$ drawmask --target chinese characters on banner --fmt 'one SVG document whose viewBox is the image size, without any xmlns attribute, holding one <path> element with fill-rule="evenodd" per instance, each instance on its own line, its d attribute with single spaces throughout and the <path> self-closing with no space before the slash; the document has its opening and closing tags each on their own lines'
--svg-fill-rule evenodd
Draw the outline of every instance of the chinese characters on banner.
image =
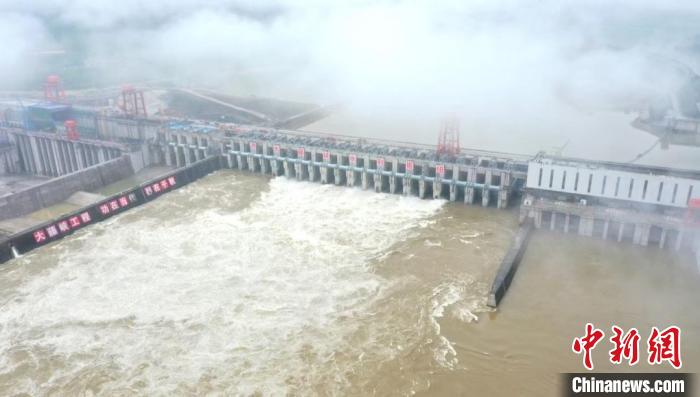
<svg viewBox="0 0 700 397">
<path fill-rule="evenodd" d="M 53 239 L 64 235 L 74 230 L 93 222 L 93 218 L 87 210 L 79 214 L 73 215 L 42 228 L 34 231 L 32 235 L 35 243 L 40 244 L 47 242 Z M 139 200 L 135 193 L 129 193 L 99 204 L 96 208 L 99 213 L 103 216 L 108 216 L 130 206 Z M 143 193 L 147 196 L 156 195 L 170 189 L 176 185 L 176 176 L 171 176 L 151 184 L 143 188 Z"/>
<path fill-rule="evenodd" d="M 176 176 L 171 176 L 169 177 L 154 183 L 148 185 L 143 188 L 143 192 L 145 196 L 149 197 L 154 195 L 158 195 L 171 188 L 176 185 Z"/>
<path fill-rule="evenodd" d="M 414 164 L 413 160 L 407 160 L 405 166 L 405 168 L 406 172 L 410 172 L 412 173 L 414 169 Z"/>
<path fill-rule="evenodd" d="M 60 235 L 66 234 L 72 230 L 77 229 L 92 222 L 92 216 L 86 211 L 79 214 L 74 215 L 43 228 L 37 230 L 32 233 L 35 243 L 40 244 L 48 241 Z"/>
<path fill-rule="evenodd" d="M 649 365 L 657 365 L 666 362 L 676 369 L 680 369 L 682 365 L 680 349 L 681 341 L 681 329 L 676 326 L 671 326 L 661 331 L 656 327 L 652 327 L 649 337 L 646 341 L 648 354 L 647 361 Z M 609 352 L 610 363 L 621 364 L 624 360 L 631 366 L 638 364 L 640 357 L 639 345 L 641 338 L 639 331 L 635 328 L 631 328 L 626 332 L 620 327 L 612 325 L 613 334 L 609 339 L 613 347 Z M 592 351 L 604 338 L 605 334 L 602 330 L 595 328 L 593 324 L 587 323 L 585 329 L 585 335 L 574 339 L 572 346 L 573 353 L 583 354 L 583 364 L 586 369 L 593 370 L 594 366 L 591 355 Z"/>
<path fill-rule="evenodd" d="M 326 162 L 330 161 L 330 152 L 328 151 L 323 151 L 322 154 L 322 158 L 324 162 Z"/>
<path fill-rule="evenodd" d="M 356 166 L 357 162 L 357 156 L 355 154 L 351 154 L 348 156 L 349 162 L 349 164 L 352 166 Z"/>
<path fill-rule="evenodd" d="M 104 216 L 114 213 L 120 210 L 129 206 L 137 201 L 137 197 L 134 193 L 130 193 L 130 194 L 119 197 L 103 203 L 98 206 L 99 212 Z"/>
</svg>

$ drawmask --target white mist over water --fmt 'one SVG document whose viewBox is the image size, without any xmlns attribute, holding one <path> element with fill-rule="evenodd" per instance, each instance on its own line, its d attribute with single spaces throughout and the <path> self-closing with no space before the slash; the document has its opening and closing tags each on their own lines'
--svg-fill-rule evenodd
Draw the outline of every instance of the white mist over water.
<svg viewBox="0 0 700 397">
<path fill-rule="evenodd" d="M 259 392 L 265 395 L 308 394 L 320 384 L 332 393 L 345 389 L 358 358 L 336 360 L 336 356 L 364 351 L 347 340 L 374 305 L 394 283 L 373 271 L 371 261 L 396 243 L 411 236 L 442 208 L 443 201 L 428 201 L 278 179 L 270 180 L 269 189 L 240 211 L 231 211 L 231 207 L 239 206 L 242 195 L 220 194 L 221 181 L 211 190 L 192 185 L 124 215 L 86 229 L 72 237 L 16 260 L 0 273 L 0 285 L 10 285 L 0 296 L 0 388 L 11 394 L 23 391 L 32 394 L 71 394 L 86 390 L 98 393 L 167 395 L 173 392 L 198 394 L 213 390 L 246 395 Z M 207 208 L 187 208 L 200 195 L 214 193 L 220 205 Z M 223 184 L 233 190 L 246 188 L 230 173 Z M 380 345 L 392 330 L 379 327 L 372 343 Z M 19 276 L 24 270 L 17 267 L 42 268 L 30 275 Z"/>
</svg>

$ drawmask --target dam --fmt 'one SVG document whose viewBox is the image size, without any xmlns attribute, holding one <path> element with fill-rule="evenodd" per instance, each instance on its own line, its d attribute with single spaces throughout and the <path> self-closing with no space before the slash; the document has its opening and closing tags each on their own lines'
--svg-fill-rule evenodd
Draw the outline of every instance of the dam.
<svg viewBox="0 0 700 397">
<path fill-rule="evenodd" d="M 355 188 L 422 199 L 436 199 L 504 210 L 518 208 L 519 223 L 534 225 L 526 233 L 542 228 L 644 246 L 655 245 L 661 249 L 698 251 L 698 235 L 694 204 L 700 196 L 700 172 L 677 169 L 559 157 L 539 153 L 528 155 L 462 148 L 457 155 L 441 154 L 431 145 L 292 130 L 276 127 L 158 117 L 107 115 L 80 106 L 77 116 L 94 136 L 86 138 L 71 136 L 70 125 L 53 133 L 37 131 L 18 121 L 6 120 L 0 131 L 6 138 L 6 148 L 2 154 L 6 172 L 59 178 L 26 192 L 17 192 L 5 197 L 4 213 L 17 216 L 60 202 L 77 191 L 86 191 L 108 184 L 152 166 L 161 166 L 172 170 L 110 197 L 103 197 L 59 219 L 17 231 L 0 242 L 0 257 L 5 260 L 62 237 L 89 224 L 149 201 L 163 193 L 176 189 L 216 170 L 225 168 L 275 177 Z M 492 288 L 489 304 L 496 307 L 512 278 L 529 236 L 518 236 L 514 243 L 520 253 L 506 255 Z M 326 109 L 322 108 L 287 117 L 294 121 Z M 286 125 L 266 117 L 256 116 L 267 124 Z M 33 204 L 27 208 L 27 196 Z"/>
<path fill-rule="evenodd" d="M 70 139 L 59 122 L 55 132 L 38 131 L 20 123 L 4 124 L 7 177 L 34 177 L 33 184 L 4 196 L 0 223 L 9 230 L 0 245 L 3 310 L 0 348 L 8 361 L 6 376 L 0 378 L 0 390 L 19 391 L 49 373 L 56 375 L 38 387 L 70 394 L 89 388 L 103 393 L 204 394 L 210 389 L 252 394 L 317 393 L 360 394 L 523 394 L 540 395 L 557 383 L 554 374 L 532 381 L 532 366 L 551 374 L 580 368 L 565 348 L 581 314 L 595 322 L 636 320 L 651 309 L 684 319 L 683 329 L 699 329 L 686 304 L 666 305 L 667 300 L 697 301 L 695 282 L 677 258 L 693 251 L 692 200 L 698 190 L 694 171 L 575 159 L 541 154 L 524 155 L 464 148 L 454 157 L 439 155 L 431 145 L 300 131 L 264 125 L 238 124 L 157 116 L 140 117 L 95 113 L 88 117 L 81 108 L 86 133 Z M 625 297 L 624 314 L 598 310 L 608 303 L 609 290 Z M 507 364 L 518 384 L 503 385 L 493 373 Z M 686 366 L 696 365 L 699 351 L 691 345 L 685 354 Z M 52 212 L 40 222 L 18 222 L 46 209 Z M 578 306 L 577 316 L 556 307 L 562 300 Z M 503 347 L 502 341 L 526 337 L 532 343 Z M 114 152 L 101 156 L 87 147 L 102 144 Z M 557 363 L 536 359 L 543 350 L 551 352 Z M 94 364 L 85 364 L 74 359 L 78 353 Z M 47 175 L 30 170 L 56 170 Z"/>
</svg>

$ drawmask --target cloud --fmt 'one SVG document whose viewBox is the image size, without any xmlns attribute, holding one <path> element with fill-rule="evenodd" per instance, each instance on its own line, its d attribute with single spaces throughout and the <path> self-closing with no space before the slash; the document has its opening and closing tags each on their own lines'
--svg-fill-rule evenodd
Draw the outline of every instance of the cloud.
<svg viewBox="0 0 700 397">
<path fill-rule="evenodd" d="M 1 66 L 3 80 L 29 80 L 38 60 L 30 55 L 51 41 L 78 51 L 77 60 L 90 68 L 96 82 L 159 79 L 229 90 L 295 97 L 328 102 L 340 100 L 369 106 L 388 103 L 437 108 L 452 106 L 471 107 L 483 112 L 510 110 L 525 113 L 563 100 L 582 105 L 624 101 L 666 90 L 673 82 L 666 76 L 655 75 L 659 58 L 681 59 L 693 68 L 698 66 L 697 54 L 687 49 L 699 34 L 700 5 L 692 1 L 541 1 L 537 2 L 507 1 L 360 1 L 342 2 L 281 0 L 264 2 L 250 0 L 216 1 L 71 0 L 60 4 L 46 0 L 27 2 L 8 2 L 0 4 L 3 37 L 15 37 Z"/>
<path fill-rule="evenodd" d="M 40 61 L 39 52 L 48 47 L 49 39 L 41 21 L 31 15 L 15 13 L 0 13 L 0 37 L 3 37 L 3 53 L 0 59 L 0 76 L 12 84 L 20 84 L 30 77 L 36 66 Z"/>
</svg>

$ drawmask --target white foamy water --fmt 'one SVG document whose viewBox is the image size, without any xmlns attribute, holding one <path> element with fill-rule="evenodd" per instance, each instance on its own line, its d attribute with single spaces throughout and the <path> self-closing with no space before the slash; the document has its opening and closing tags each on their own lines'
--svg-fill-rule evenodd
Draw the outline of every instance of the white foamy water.
<svg viewBox="0 0 700 397">
<path fill-rule="evenodd" d="M 393 287 L 392 282 L 373 272 L 371 261 L 418 229 L 441 208 L 443 203 L 277 179 L 270 181 L 269 189 L 240 211 L 227 210 L 231 195 L 220 194 L 219 205 L 193 210 L 187 207 L 198 186 L 187 187 L 124 215 L 86 229 L 65 240 L 16 260 L 0 275 L 10 287 L 0 295 L 0 391 L 35 394 L 71 394 L 78 393 L 167 395 L 212 392 L 245 395 L 258 393 L 266 395 L 337 393 L 347 387 L 353 359 L 336 360 L 354 329 L 353 321 L 365 321 L 371 306 Z M 451 294 L 434 309 L 438 310 L 459 300 Z M 44 269 L 23 274 L 24 265 Z"/>
</svg>

